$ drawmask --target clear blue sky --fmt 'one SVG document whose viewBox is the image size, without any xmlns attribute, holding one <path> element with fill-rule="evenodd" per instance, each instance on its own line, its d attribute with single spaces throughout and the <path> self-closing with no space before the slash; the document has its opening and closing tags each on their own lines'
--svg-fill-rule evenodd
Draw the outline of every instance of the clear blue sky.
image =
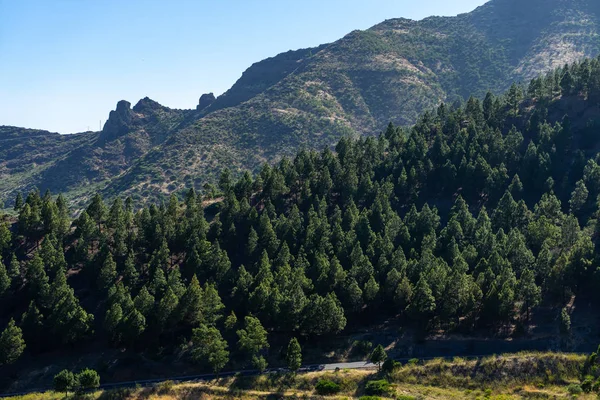
<svg viewBox="0 0 600 400">
<path fill-rule="evenodd" d="M 147 96 L 167 106 L 177 108 L 195 108 L 201 93 L 214 92 L 216 96 L 227 90 L 252 63 L 288 50 L 309 47 L 333 41 L 355 29 L 366 29 L 386 19 L 401 17 L 420 19 L 432 15 L 454 15 L 472 10 L 487 1 L 479 0 L 306 0 L 297 1 L 261 0 L 0 0 L 0 125 L 13 125 L 69 133 L 98 129 L 100 119 L 103 123 L 120 98 L 135 104 L 140 98 Z"/>
</svg>

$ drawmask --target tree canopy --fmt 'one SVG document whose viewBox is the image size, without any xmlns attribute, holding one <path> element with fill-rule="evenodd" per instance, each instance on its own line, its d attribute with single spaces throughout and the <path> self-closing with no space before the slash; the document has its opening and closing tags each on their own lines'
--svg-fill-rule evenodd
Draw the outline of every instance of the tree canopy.
<svg viewBox="0 0 600 400">
<path fill-rule="evenodd" d="M 14 362 L 26 348 L 34 354 L 99 339 L 109 346 L 127 346 L 146 351 L 185 342 L 191 359 L 217 372 L 225 368 L 231 355 L 264 370 L 271 334 L 305 338 L 334 337 L 349 326 L 365 327 L 377 319 L 395 319 L 420 328 L 467 332 L 521 322 L 526 328 L 539 305 L 551 305 L 560 311 L 572 296 L 581 296 L 594 304 L 600 301 L 598 261 L 600 170 L 598 122 L 568 114 L 574 102 L 582 109 L 600 104 L 600 60 L 594 59 L 568 65 L 533 80 L 527 88 L 515 85 L 502 97 L 489 93 L 483 102 L 474 98 L 425 113 L 412 128 L 390 126 L 380 135 L 356 139 L 343 137 L 334 148 L 319 152 L 304 150 L 273 165 L 266 165 L 255 175 L 224 172 L 217 187 L 203 194 L 192 188 L 161 203 L 138 208 L 132 199 L 113 198 L 109 206 L 99 195 L 71 222 L 65 198 L 34 190 L 16 202 L 17 221 L 4 218 L 0 224 L 0 296 L 12 304 L 0 310 L 8 325 L 0 337 L 0 351 L 4 363 Z M 299 343 L 290 341 L 285 358 L 293 370 L 302 361 Z M 568 313 L 558 314 L 565 333 L 570 325 Z"/>
</svg>

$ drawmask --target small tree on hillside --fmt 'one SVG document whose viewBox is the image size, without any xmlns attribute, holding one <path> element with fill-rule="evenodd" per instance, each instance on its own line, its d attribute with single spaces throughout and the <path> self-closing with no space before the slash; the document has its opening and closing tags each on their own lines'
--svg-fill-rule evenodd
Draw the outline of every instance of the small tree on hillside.
<svg viewBox="0 0 600 400">
<path fill-rule="evenodd" d="M 76 379 L 79 384 L 79 390 L 84 391 L 94 389 L 99 387 L 100 383 L 100 377 L 98 373 L 94 370 L 90 369 L 84 369 L 77 375 Z"/>
<path fill-rule="evenodd" d="M 258 354 L 269 347 L 269 344 L 267 340 L 267 332 L 257 318 L 250 316 L 245 316 L 245 328 L 237 331 L 237 334 L 239 338 L 238 345 L 239 349 L 249 355 L 255 368 L 262 371 L 266 368 L 267 364 L 263 357 Z"/>
<path fill-rule="evenodd" d="M 561 334 L 566 335 L 570 334 L 571 328 L 571 320 L 568 312 L 566 307 L 565 307 L 561 310 L 560 321 L 560 326 L 559 326 Z"/>
<path fill-rule="evenodd" d="M 66 397 L 69 391 L 73 391 L 77 384 L 76 378 L 72 372 L 65 369 L 60 372 L 54 376 L 54 390 L 57 392 L 64 392 Z"/>
<path fill-rule="evenodd" d="M 268 364 L 266 360 L 263 356 L 259 356 L 255 355 L 252 358 L 252 366 L 257 369 L 260 373 L 264 372 L 266 369 Z"/>
<path fill-rule="evenodd" d="M 292 372 L 296 372 L 301 366 L 302 361 L 301 346 L 296 338 L 292 338 L 289 343 L 286 354 L 286 359 L 288 367 Z"/>
<path fill-rule="evenodd" d="M 380 371 L 381 367 L 381 363 L 385 361 L 387 358 L 387 354 L 385 350 L 382 345 L 378 345 L 373 351 L 370 356 L 369 360 L 373 363 L 378 365 L 378 368 Z"/>
<path fill-rule="evenodd" d="M 20 210 L 23 206 L 23 198 L 21 193 L 19 192 L 16 197 L 16 199 L 14 205 L 14 211 L 20 211 Z"/>
<path fill-rule="evenodd" d="M 191 355 L 193 360 L 198 363 L 206 363 L 211 367 L 214 373 L 218 374 L 225 366 L 229 361 L 229 357 L 228 344 L 222 337 L 218 329 L 214 327 L 203 324 L 193 330 Z"/>
<path fill-rule="evenodd" d="M 21 356 L 26 346 L 23 338 L 21 329 L 16 325 L 14 319 L 11 319 L 5 329 L 0 336 L 0 364 L 12 364 Z"/>
<path fill-rule="evenodd" d="M 531 270 L 527 269 L 522 273 L 519 283 L 518 292 L 520 298 L 523 302 L 523 307 L 526 313 L 526 319 L 528 323 L 530 320 L 530 309 L 538 305 L 541 300 L 541 289 L 536 285 L 535 280 L 535 275 Z"/>
</svg>

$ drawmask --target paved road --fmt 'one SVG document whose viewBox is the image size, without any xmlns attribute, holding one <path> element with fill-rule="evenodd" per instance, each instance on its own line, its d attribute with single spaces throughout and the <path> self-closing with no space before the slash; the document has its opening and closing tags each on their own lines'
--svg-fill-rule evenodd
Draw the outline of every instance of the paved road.
<svg viewBox="0 0 600 400">
<path fill-rule="evenodd" d="M 335 363 L 331 364 L 324 364 L 322 370 L 329 371 L 339 369 L 359 369 L 372 368 L 376 368 L 376 365 L 371 363 L 367 361 L 360 361 L 358 362 Z"/>
<path fill-rule="evenodd" d="M 168 380 L 180 382 L 184 382 L 205 381 L 214 379 L 218 377 L 227 377 L 239 375 L 244 376 L 252 376 L 262 374 L 257 370 L 240 370 L 236 371 L 221 372 L 218 376 L 215 374 L 207 374 L 188 376 L 170 377 L 158 379 L 140 380 L 115 383 L 100 384 L 100 389 L 105 389 L 107 390 L 140 386 L 144 387 L 149 386 Z M 329 371 L 333 371 L 337 369 L 349 369 L 376 368 L 375 365 L 367 361 L 362 361 L 358 362 L 340 363 L 307 365 L 300 368 L 298 372 Z M 0 398 L 5 397 L 20 396 L 32 393 L 53 390 L 53 387 L 44 387 L 20 392 L 0 394 Z M 286 368 L 271 368 L 261 373 L 271 373 L 286 372 Z"/>
</svg>

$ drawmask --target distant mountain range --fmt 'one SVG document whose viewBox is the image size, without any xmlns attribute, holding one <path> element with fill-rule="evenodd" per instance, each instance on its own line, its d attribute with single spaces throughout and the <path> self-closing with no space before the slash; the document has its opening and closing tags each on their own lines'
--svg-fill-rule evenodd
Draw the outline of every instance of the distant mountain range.
<svg viewBox="0 0 600 400">
<path fill-rule="evenodd" d="M 343 135 L 372 135 L 380 133 L 390 121 L 403 125 L 413 124 L 420 113 L 441 103 L 505 90 L 514 82 L 527 82 L 539 73 L 582 58 L 600 55 L 600 2 L 596 0 L 492 0 L 472 12 L 454 17 L 433 17 L 418 21 L 393 18 L 364 31 L 354 31 L 334 43 L 280 54 L 252 65 L 223 96 L 203 95 L 196 110 L 176 110 L 165 107 L 148 98 L 142 99 L 132 108 L 127 101 L 120 101 L 101 131 L 67 135 L 7 126 L 0 126 L 0 198 L 10 205 L 17 192 L 37 187 L 42 191 L 63 192 L 76 205 L 86 203 L 91 193 L 99 191 L 107 196 L 130 195 L 138 200 L 160 200 L 170 193 L 192 186 L 198 188 L 215 178 L 225 166 L 237 173 L 245 169 L 256 170 L 261 164 L 292 155 L 300 148 L 322 148 L 333 144 Z"/>
</svg>

